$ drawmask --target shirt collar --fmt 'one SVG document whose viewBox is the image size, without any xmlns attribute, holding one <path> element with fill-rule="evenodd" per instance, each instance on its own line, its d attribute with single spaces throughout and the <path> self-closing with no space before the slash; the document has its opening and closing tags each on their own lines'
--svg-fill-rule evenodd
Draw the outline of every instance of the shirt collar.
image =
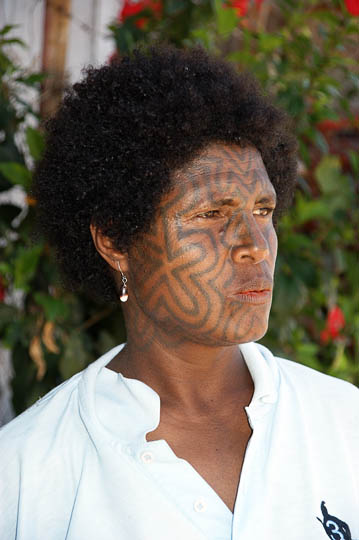
<svg viewBox="0 0 359 540">
<path fill-rule="evenodd" d="M 104 367 L 119 353 L 125 344 L 121 344 L 109 351 L 88 367 L 83 373 L 79 389 L 80 407 L 90 433 L 96 440 L 101 434 L 102 440 L 107 437 L 111 442 L 115 438 L 127 442 L 144 442 L 147 434 L 155 429 L 159 425 L 160 417 L 160 397 L 152 388 L 138 380 L 127 378 Z M 278 394 L 277 389 L 278 383 L 274 363 L 273 355 L 265 348 L 254 343 L 246 343 L 239 346 L 254 383 L 254 393 L 250 404 L 247 408 L 248 412 L 263 410 L 277 401 Z"/>
<path fill-rule="evenodd" d="M 254 392 L 250 406 L 251 406 L 259 402 L 264 403 L 271 404 L 276 402 L 278 397 L 278 376 L 272 353 L 264 347 L 255 343 L 251 342 L 239 346 L 254 383 Z"/>
<path fill-rule="evenodd" d="M 160 397 L 152 388 L 139 380 L 127 378 L 104 367 L 100 372 L 98 378 L 96 385 L 96 410 L 97 416 L 102 425 L 111 435 L 120 438 L 123 442 L 130 443 L 137 442 L 142 445 L 146 439 L 146 434 L 154 430 L 158 427 L 160 420 Z"/>
</svg>

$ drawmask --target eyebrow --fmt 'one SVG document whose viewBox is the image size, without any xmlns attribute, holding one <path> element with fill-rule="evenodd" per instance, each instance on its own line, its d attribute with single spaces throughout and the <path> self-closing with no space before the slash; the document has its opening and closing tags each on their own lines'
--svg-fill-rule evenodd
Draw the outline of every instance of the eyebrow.
<svg viewBox="0 0 359 540">
<path fill-rule="evenodd" d="M 271 204 L 276 203 L 276 196 L 275 194 L 271 194 L 271 195 L 260 197 L 262 198 L 255 203 L 257 204 Z"/>
<path fill-rule="evenodd" d="M 226 198 L 215 201 L 215 204 L 219 206 L 234 206 L 235 204 L 234 200 L 231 198 Z"/>
<path fill-rule="evenodd" d="M 256 200 L 256 204 L 271 204 L 276 203 L 276 196 L 275 194 L 271 194 L 269 195 L 265 195 L 261 197 L 257 202 Z M 220 199 L 217 201 L 215 201 L 215 204 L 221 207 L 222 206 L 235 206 L 236 203 L 235 203 L 234 199 L 230 198 L 223 198 L 225 199 Z"/>
</svg>

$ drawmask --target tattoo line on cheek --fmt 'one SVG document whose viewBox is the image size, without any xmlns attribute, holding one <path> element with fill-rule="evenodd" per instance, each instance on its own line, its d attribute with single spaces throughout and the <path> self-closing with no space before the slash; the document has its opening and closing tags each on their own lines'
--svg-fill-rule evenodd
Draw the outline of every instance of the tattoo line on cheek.
<svg viewBox="0 0 359 540">
<path fill-rule="evenodd" d="M 167 298 L 172 303 L 183 313 L 194 317 L 200 313 L 198 301 L 193 291 L 200 293 L 201 297 L 205 302 L 206 308 L 202 314 L 201 320 L 197 320 L 194 326 L 197 327 L 203 326 L 208 318 L 210 311 L 210 300 L 208 294 L 197 280 L 195 272 L 189 275 L 194 286 L 192 292 L 185 284 L 181 277 L 182 272 L 188 272 L 190 267 L 194 267 L 207 259 L 207 252 L 203 243 L 203 234 L 202 237 L 202 242 L 192 243 L 192 248 L 197 252 L 196 257 L 189 262 L 178 266 L 172 269 L 172 274 L 180 288 L 185 295 L 188 303 L 184 305 L 180 298 L 172 288 L 168 275 L 162 273 L 153 285 L 144 301 L 146 303 L 150 302 L 159 288 L 165 286 L 168 294 Z M 171 244 L 171 236 L 167 230 L 168 224 L 167 220 L 162 218 L 162 224 L 165 241 L 167 259 L 172 262 L 179 258 L 186 250 L 188 253 L 188 244 L 175 250 Z M 153 309 L 157 310 L 161 307 L 166 309 L 174 319 L 178 319 L 178 322 L 183 322 L 182 319 L 178 318 L 164 296 L 162 292 Z M 152 267 L 147 274 L 153 274 L 153 270 L 161 270 L 162 263 L 160 261 L 154 266 L 152 261 Z M 211 266 L 213 267 L 217 264 L 215 260 L 201 272 L 205 273 L 209 271 Z M 215 250 L 215 243 L 213 239 L 213 235 L 208 230 L 208 236 Z M 191 231 L 185 234 L 190 235 Z M 171 204 L 175 204 L 173 200 Z"/>
</svg>

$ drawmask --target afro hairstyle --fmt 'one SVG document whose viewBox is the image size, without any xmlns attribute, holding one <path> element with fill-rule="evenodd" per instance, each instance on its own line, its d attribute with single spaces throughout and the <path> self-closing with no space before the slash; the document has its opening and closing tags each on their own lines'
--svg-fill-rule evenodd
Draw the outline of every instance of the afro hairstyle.
<svg viewBox="0 0 359 540">
<path fill-rule="evenodd" d="M 114 63 L 97 68 L 88 67 L 83 80 L 75 84 L 67 91 L 57 112 L 46 124 L 46 145 L 44 154 L 35 172 L 33 194 L 36 199 L 40 229 L 54 249 L 67 286 L 72 290 L 83 290 L 105 302 L 118 302 L 118 294 L 110 268 L 96 250 L 90 232 L 91 223 L 100 229 L 119 250 L 127 251 L 138 235 L 148 230 L 155 216 L 160 200 L 171 189 L 171 177 L 175 171 L 184 167 L 211 143 L 219 142 L 242 145 L 252 144 L 260 153 L 278 198 L 277 215 L 287 208 L 292 198 L 296 176 L 296 143 L 288 116 L 274 105 L 260 89 L 255 79 L 249 73 L 238 73 L 227 62 L 209 55 L 201 48 L 182 50 L 166 45 L 157 45 L 144 49 L 140 49 Z"/>
</svg>

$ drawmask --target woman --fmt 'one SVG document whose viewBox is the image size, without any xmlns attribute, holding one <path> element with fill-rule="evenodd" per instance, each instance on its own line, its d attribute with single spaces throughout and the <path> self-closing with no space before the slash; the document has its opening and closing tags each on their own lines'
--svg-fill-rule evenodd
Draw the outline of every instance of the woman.
<svg viewBox="0 0 359 540">
<path fill-rule="evenodd" d="M 109 66 L 88 70 L 86 78 L 67 94 L 55 118 L 48 124 L 47 150 L 36 174 L 35 189 L 41 222 L 71 288 L 81 288 L 109 302 L 122 302 L 128 340 L 58 387 L 3 429 L 0 435 L 2 492 L 1 496 L 0 538 L 67 540 L 91 539 L 174 540 L 282 539 L 359 538 L 359 470 L 358 391 L 354 386 L 276 357 L 256 343 L 266 332 L 272 293 L 277 244 L 273 219 L 290 201 L 295 180 L 296 146 L 286 116 L 272 105 L 248 75 L 238 75 L 226 63 L 209 57 L 201 50 L 184 51 L 157 46 Z"/>
</svg>

